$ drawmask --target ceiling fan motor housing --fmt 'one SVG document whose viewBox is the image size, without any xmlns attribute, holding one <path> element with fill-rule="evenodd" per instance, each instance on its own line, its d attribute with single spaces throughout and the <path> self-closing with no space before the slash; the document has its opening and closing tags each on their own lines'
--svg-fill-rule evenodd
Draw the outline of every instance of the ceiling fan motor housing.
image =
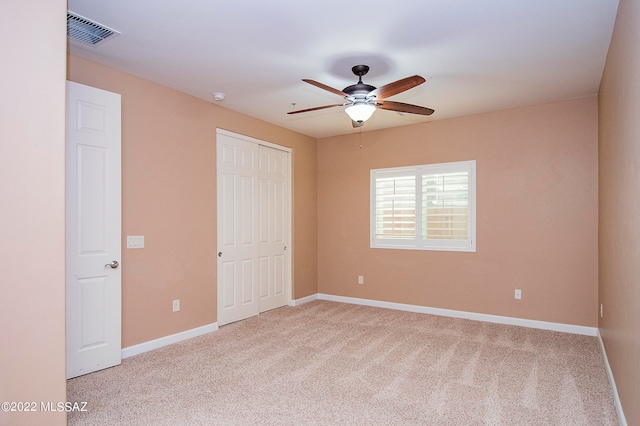
<svg viewBox="0 0 640 426">
<path fill-rule="evenodd" d="M 364 99 L 370 92 L 376 89 L 376 87 L 366 84 L 362 83 L 358 83 L 347 87 L 342 91 L 350 97 L 356 98 L 356 99 L 360 98 Z"/>
<path fill-rule="evenodd" d="M 362 76 L 366 75 L 369 70 L 369 66 L 365 65 L 356 65 L 352 68 L 352 72 L 359 77 L 358 83 L 349 86 L 343 89 L 343 92 L 348 95 L 347 98 L 351 97 L 358 100 L 365 100 L 368 94 L 372 91 L 376 89 L 376 87 L 366 84 L 362 83 Z"/>
</svg>

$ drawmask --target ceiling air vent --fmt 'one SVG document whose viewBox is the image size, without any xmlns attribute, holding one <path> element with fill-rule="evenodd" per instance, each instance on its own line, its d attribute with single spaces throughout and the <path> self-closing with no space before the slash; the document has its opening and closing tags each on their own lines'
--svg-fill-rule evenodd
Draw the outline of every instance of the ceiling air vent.
<svg viewBox="0 0 640 426">
<path fill-rule="evenodd" d="M 103 42 L 109 38 L 120 34 L 119 32 L 69 11 L 67 13 L 67 34 L 70 39 L 85 44 L 95 46 Z"/>
</svg>

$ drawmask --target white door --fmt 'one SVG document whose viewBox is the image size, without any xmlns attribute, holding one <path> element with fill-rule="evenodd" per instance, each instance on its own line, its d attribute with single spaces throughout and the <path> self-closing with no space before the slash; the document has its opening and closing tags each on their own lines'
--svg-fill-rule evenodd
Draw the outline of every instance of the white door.
<svg viewBox="0 0 640 426">
<path fill-rule="evenodd" d="M 260 209 L 259 232 L 259 311 L 261 312 L 287 305 L 288 297 L 286 286 L 288 279 L 287 233 L 288 203 L 287 191 L 288 175 L 288 154 L 284 151 L 265 146 L 259 146 L 259 203 Z"/>
<path fill-rule="evenodd" d="M 66 216 L 66 337 L 67 379 L 119 364 L 121 360 L 121 254 L 121 114 L 120 95 L 67 81 Z"/>
<path fill-rule="evenodd" d="M 218 276 L 218 324 L 223 325 L 259 314 L 258 283 L 258 259 L 259 251 L 258 228 L 259 209 L 258 201 L 258 146 L 250 142 L 218 134 L 216 154 L 217 158 L 218 250 L 217 272 Z"/>
<path fill-rule="evenodd" d="M 222 325 L 250 317 L 266 310 L 286 305 L 290 296 L 290 256 L 286 246 L 290 229 L 289 158 L 287 152 L 260 145 L 257 141 L 218 130 L 217 136 L 217 192 L 218 214 L 217 236 L 218 242 L 218 324 Z"/>
</svg>

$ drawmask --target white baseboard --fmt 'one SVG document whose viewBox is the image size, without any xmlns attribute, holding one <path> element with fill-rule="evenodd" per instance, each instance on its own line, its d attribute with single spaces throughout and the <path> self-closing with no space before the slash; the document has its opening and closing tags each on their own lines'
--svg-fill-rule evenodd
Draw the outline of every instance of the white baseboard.
<svg viewBox="0 0 640 426">
<path fill-rule="evenodd" d="M 599 336 L 599 330 L 595 327 L 590 327 L 523 319 L 453 310 L 381 301 L 317 293 L 306 297 L 290 301 L 288 306 L 297 306 L 317 300 L 323 300 L 354 304 L 436 315 L 496 323 L 521 326 L 591 336 Z M 121 354 L 122 359 L 129 357 L 218 330 L 218 322 L 199 327 L 139 344 L 122 349 Z M 604 354 L 604 347 L 600 338 L 600 342 Z M 613 380 L 612 375 L 609 380 Z"/>
<path fill-rule="evenodd" d="M 218 329 L 218 322 L 195 328 L 171 335 L 128 347 L 121 350 L 121 358 L 126 358 L 159 348 L 165 346 L 205 334 L 219 330 Z"/>
<path fill-rule="evenodd" d="M 288 306 L 297 306 L 310 302 L 317 300 L 318 300 L 318 294 L 313 294 L 313 295 L 290 301 Z"/>
<path fill-rule="evenodd" d="M 121 350 L 121 358 L 123 359 L 175 343 L 195 337 L 212 332 L 217 331 L 219 327 L 217 322 L 211 324 L 199 327 L 139 344 L 128 347 Z M 314 294 L 300 299 L 289 301 L 288 306 L 298 306 L 318 299 L 318 294 Z"/>
<path fill-rule="evenodd" d="M 627 426 L 627 424 L 617 390 L 613 374 L 608 361 L 604 344 L 599 329 L 598 330 L 597 337 L 604 360 L 606 370 L 610 384 L 612 389 L 616 411 L 618 418 L 620 426 Z"/>
<path fill-rule="evenodd" d="M 542 329 L 581 335 L 596 336 L 598 329 L 595 327 L 590 327 L 517 318 L 453 310 L 398 303 L 331 295 L 319 293 L 316 299 L 384 308 L 443 316 L 489 322 L 501 324 L 514 325 L 532 328 Z"/>
</svg>

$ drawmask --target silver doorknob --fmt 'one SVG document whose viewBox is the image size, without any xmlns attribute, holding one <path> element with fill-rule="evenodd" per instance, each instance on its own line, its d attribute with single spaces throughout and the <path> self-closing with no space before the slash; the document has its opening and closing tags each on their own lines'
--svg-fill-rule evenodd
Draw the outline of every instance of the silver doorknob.
<svg viewBox="0 0 640 426">
<path fill-rule="evenodd" d="M 119 264 L 118 261 L 115 260 L 108 264 L 105 264 L 105 268 L 109 267 L 113 269 L 114 269 L 118 268 Z"/>
</svg>

